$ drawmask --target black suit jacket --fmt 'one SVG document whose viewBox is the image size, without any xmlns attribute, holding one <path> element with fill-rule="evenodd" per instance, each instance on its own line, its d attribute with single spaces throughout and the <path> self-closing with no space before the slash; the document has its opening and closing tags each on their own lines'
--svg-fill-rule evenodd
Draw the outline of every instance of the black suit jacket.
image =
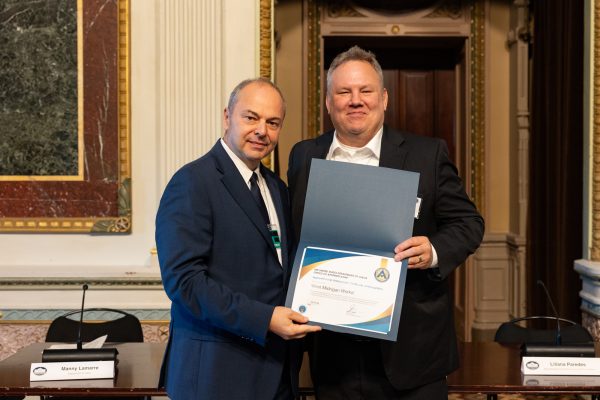
<svg viewBox="0 0 600 400">
<path fill-rule="evenodd" d="M 299 355 L 292 347 L 296 346 L 269 332 L 268 328 L 274 307 L 284 303 L 290 271 L 288 262 L 291 242 L 288 195 L 284 183 L 270 171 L 261 166 L 261 172 L 267 182 L 278 217 L 281 238 L 282 266 L 279 261 L 269 232 L 257 205 L 236 166 L 218 141 L 206 155 L 180 169 L 173 177 L 164 191 L 156 219 L 156 240 L 164 289 L 171 300 L 171 330 L 163 367 L 165 388 L 172 399 L 261 399 L 273 398 L 280 382 L 286 357 Z M 297 367 L 290 377 L 293 386 L 297 386 Z M 296 368 L 298 364 L 294 359 L 290 364 Z"/>
<path fill-rule="evenodd" d="M 392 385 L 400 390 L 419 386 L 442 378 L 458 367 L 458 360 L 453 315 L 453 306 L 446 277 L 477 249 L 483 237 L 484 227 L 483 220 L 466 194 L 456 169 L 449 159 L 446 144 L 441 140 L 415 135 L 384 127 L 379 166 L 416 172 L 420 173 L 418 195 L 422 200 L 419 218 L 414 221 L 413 236 L 427 236 L 436 250 L 438 257 L 438 268 L 426 270 L 412 270 L 408 272 L 397 342 L 380 341 L 385 371 Z M 300 238 L 301 224 L 311 159 L 326 157 L 333 138 L 333 130 L 315 139 L 303 141 L 295 145 L 290 155 L 288 181 L 292 207 L 292 221 L 296 235 Z M 318 386 L 319 370 L 319 354 L 311 354 L 311 365 L 314 381 Z M 316 352 L 324 346 L 319 340 L 332 334 L 314 335 Z"/>
</svg>

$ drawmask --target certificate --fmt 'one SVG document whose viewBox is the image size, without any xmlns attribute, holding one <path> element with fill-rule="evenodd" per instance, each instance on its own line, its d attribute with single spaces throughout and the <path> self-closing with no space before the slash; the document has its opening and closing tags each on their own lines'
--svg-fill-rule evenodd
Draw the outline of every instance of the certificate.
<svg viewBox="0 0 600 400">
<path fill-rule="evenodd" d="M 296 281 L 292 308 L 307 316 L 314 323 L 323 323 L 368 332 L 378 333 L 388 335 L 392 327 L 392 317 L 396 303 L 396 297 L 401 276 L 405 276 L 405 266 L 391 258 L 370 254 L 334 250 L 315 247 L 306 247 L 302 256 L 301 268 Z"/>
<path fill-rule="evenodd" d="M 334 331 L 394 341 L 397 337 L 407 272 L 407 261 L 395 262 L 393 258 L 395 245 L 411 237 L 417 201 L 418 173 L 386 168 L 317 159 L 312 159 L 304 210 L 301 235 L 295 257 L 286 302 L 287 306 L 307 316 L 310 323 Z"/>
</svg>

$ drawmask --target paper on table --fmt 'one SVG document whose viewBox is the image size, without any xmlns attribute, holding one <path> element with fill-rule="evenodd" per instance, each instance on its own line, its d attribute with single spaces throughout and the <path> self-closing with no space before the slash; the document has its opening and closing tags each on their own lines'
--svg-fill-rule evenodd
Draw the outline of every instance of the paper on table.
<svg viewBox="0 0 600 400">
<path fill-rule="evenodd" d="M 83 344 L 81 348 L 87 349 L 91 349 L 102 348 L 107 338 L 107 334 L 97 338 L 92 341 Z M 49 347 L 49 349 L 73 349 L 77 348 L 77 344 L 54 344 Z"/>
</svg>

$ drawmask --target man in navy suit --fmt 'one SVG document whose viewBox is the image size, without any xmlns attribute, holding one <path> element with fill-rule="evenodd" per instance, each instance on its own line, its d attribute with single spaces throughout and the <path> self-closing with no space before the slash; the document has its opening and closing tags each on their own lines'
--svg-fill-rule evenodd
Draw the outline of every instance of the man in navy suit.
<svg viewBox="0 0 600 400">
<path fill-rule="evenodd" d="M 420 174 L 418 193 L 420 200 L 420 213 L 414 222 L 413 237 L 397 245 L 394 250 L 396 260 L 408 259 L 408 271 L 397 342 L 390 342 L 325 331 L 315 334 L 309 348 L 311 372 L 318 400 L 389 399 L 447 399 L 446 375 L 457 368 L 458 362 L 452 303 L 447 280 L 448 275 L 480 245 L 484 229 L 483 220 L 466 194 L 454 165 L 450 162 L 444 141 L 397 131 L 384 126 L 384 113 L 387 106 L 387 93 L 384 87 L 382 70 L 374 55 L 355 46 L 335 58 L 328 71 L 326 105 L 335 129 L 317 138 L 297 143 L 290 154 L 288 181 L 292 205 L 292 217 L 295 233 L 299 238 L 311 160 L 318 158 L 414 171 Z"/>
<path fill-rule="evenodd" d="M 261 159 L 271 153 L 277 143 L 285 113 L 285 105 L 280 90 L 268 80 L 260 78 L 241 82 L 233 91 L 224 114 L 224 135 L 206 155 L 186 165 L 175 174 L 165 189 L 156 218 L 156 240 L 163 284 L 167 294 L 172 301 L 170 335 L 161 375 L 168 394 L 173 400 L 202 399 L 293 399 L 297 390 L 298 370 L 301 357 L 296 339 L 320 328 L 306 325 L 307 318 L 283 306 L 290 273 L 289 260 L 293 244 L 289 218 L 289 201 L 285 185 L 275 174 L 261 165 Z"/>
</svg>

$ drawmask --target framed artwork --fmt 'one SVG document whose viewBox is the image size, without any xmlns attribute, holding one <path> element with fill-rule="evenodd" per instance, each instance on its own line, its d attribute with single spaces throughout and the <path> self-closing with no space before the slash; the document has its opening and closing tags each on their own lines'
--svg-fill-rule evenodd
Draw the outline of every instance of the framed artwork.
<svg viewBox="0 0 600 400">
<path fill-rule="evenodd" d="M 129 0 L 46 0 L 31 2 L 16 0 L 0 0 L 0 45 L 3 49 L 0 66 L 0 232 L 42 232 L 129 233 L 131 229 L 131 182 L 129 58 Z"/>
</svg>

